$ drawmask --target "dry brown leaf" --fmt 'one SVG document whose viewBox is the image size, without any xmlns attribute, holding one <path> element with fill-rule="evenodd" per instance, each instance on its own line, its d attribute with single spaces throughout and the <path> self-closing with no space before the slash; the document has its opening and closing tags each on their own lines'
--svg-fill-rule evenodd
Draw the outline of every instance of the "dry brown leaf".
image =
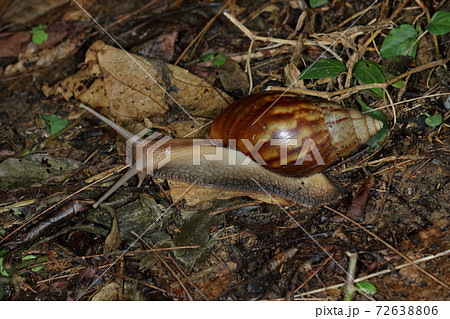
<svg viewBox="0 0 450 319">
<path fill-rule="evenodd" d="M 218 66 L 219 73 L 219 77 L 223 87 L 227 92 L 231 92 L 236 90 L 240 90 L 243 94 L 247 94 L 250 86 L 249 81 L 247 74 L 243 71 L 238 63 L 227 56 L 225 64 Z"/>
<path fill-rule="evenodd" d="M 128 120 L 133 120 L 165 114 L 167 110 L 172 109 L 183 117 L 187 117 L 179 105 L 180 105 L 192 116 L 214 117 L 233 100 L 228 95 L 215 88 L 202 79 L 181 68 L 156 59 L 147 59 L 107 45 L 98 40 L 87 50 L 85 62 L 79 72 L 65 79 L 52 87 L 44 86 L 42 91 L 48 96 L 60 93 L 67 101 L 74 96 L 80 101 L 94 107 L 109 107 L 102 112 L 120 124 Z M 168 92 L 179 104 L 178 106 L 163 90 Z M 97 79 L 89 87 L 84 83 Z"/>
<path fill-rule="evenodd" d="M 120 286 L 116 283 L 109 283 L 102 287 L 101 290 L 92 297 L 92 301 L 111 301 L 115 300 L 118 295 Z"/>
<path fill-rule="evenodd" d="M 116 214 L 113 208 L 106 206 L 105 205 L 105 209 L 110 213 L 112 220 L 111 228 L 110 232 L 105 240 L 104 246 L 103 248 L 103 252 L 105 256 L 109 256 L 111 252 L 112 252 L 119 248 L 120 245 L 122 241 L 120 237 L 120 235 L 118 223 L 117 219 Z"/>
<path fill-rule="evenodd" d="M 178 31 L 174 31 L 170 33 L 165 33 L 160 35 L 154 39 L 148 41 L 141 44 L 137 47 L 133 48 L 132 52 L 149 58 L 159 58 L 165 61 L 170 62 L 173 58 L 174 53 L 175 49 L 175 43 L 178 36 Z"/>
</svg>

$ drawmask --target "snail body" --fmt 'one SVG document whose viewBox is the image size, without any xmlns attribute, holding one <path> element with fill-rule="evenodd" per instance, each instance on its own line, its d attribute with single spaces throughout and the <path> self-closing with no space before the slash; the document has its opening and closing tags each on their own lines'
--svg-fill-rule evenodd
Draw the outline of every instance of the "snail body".
<svg viewBox="0 0 450 319">
<path fill-rule="evenodd" d="M 138 151 L 133 152 L 133 161 L 130 170 L 94 204 L 95 207 L 135 174 L 139 176 L 139 187 L 146 175 L 188 183 L 194 183 L 208 187 L 215 187 L 226 190 L 270 195 L 310 207 L 334 201 L 341 196 L 341 189 L 329 181 L 327 177 L 319 171 L 329 165 L 339 157 L 347 155 L 357 149 L 381 128 L 381 122 L 368 117 L 356 110 L 348 110 L 337 104 L 323 100 L 302 97 L 296 94 L 286 93 L 280 98 L 281 92 L 263 92 L 246 97 L 233 103 L 224 110 L 212 124 L 207 133 L 209 140 L 201 140 L 177 138 L 167 139 L 156 148 L 157 142 L 138 139 Z M 88 107 L 80 105 L 85 109 L 99 118 L 128 140 L 137 140 L 136 136 Z M 303 161 L 311 147 L 314 160 Z M 297 151 L 304 152 L 299 158 Z M 276 141 L 274 149 L 271 142 Z M 302 165 L 297 161 L 300 157 Z"/>
</svg>

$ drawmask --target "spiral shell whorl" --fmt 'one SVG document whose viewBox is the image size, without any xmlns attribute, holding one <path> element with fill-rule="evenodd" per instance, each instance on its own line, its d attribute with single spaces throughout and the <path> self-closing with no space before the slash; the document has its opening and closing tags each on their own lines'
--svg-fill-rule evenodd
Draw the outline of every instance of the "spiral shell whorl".
<svg viewBox="0 0 450 319">
<path fill-rule="evenodd" d="M 264 92 L 253 94 L 235 102 L 226 108 L 214 121 L 210 127 L 207 134 L 212 141 L 221 140 L 224 146 L 234 147 L 255 160 L 242 140 L 249 140 L 253 146 L 259 141 L 265 141 L 257 152 L 267 163 L 264 167 L 278 173 L 293 176 L 308 176 L 323 170 L 339 157 L 348 155 L 360 148 L 365 142 L 381 128 L 382 122 L 365 115 L 357 110 L 347 109 L 338 104 L 321 99 L 306 97 L 292 93 L 286 93 L 280 98 L 281 92 Z M 316 157 L 310 156 L 300 165 L 296 163 L 300 156 L 311 155 L 305 153 L 304 146 L 308 140 L 312 140 L 314 145 L 320 153 L 323 162 L 319 163 Z M 279 146 L 273 146 L 272 142 L 276 139 L 279 143 L 284 140 L 297 140 L 297 146 L 287 146 L 287 163 L 283 162 Z M 229 139 L 236 140 L 236 145 L 228 145 Z"/>
</svg>

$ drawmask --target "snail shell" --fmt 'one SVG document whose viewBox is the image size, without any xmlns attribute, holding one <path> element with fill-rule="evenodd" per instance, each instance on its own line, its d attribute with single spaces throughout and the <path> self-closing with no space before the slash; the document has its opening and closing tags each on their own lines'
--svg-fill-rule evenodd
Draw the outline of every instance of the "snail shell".
<svg viewBox="0 0 450 319">
<path fill-rule="evenodd" d="M 228 141 L 236 141 L 236 149 L 256 160 L 247 145 L 257 145 L 258 141 L 262 141 L 258 153 L 266 163 L 263 167 L 280 174 L 294 176 L 307 176 L 319 172 L 341 157 L 349 155 L 358 149 L 383 127 L 382 122 L 355 109 L 348 109 L 338 104 L 322 99 L 306 97 L 293 93 L 270 92 L 263 92 L 256 94 L 250 95 L 231 104 L 214 120 L 207 133 L 208 137 L 215 143 L 223 142 L 223 146 L 230 146 Z M 315 142 L 304 149 L 302 156 L 307 156 L 308 147 L 317 147 L 323 161 L 313 156 L 298 166 L 299 155 L 307 140 Z M 287 154 L 284 158 L 279 144 L 286 144 L 287 140 L 295 141 L 297 145 L 287 146 Z M 277 145 L 272 145 L 274 140 L 278 140 Z M 245 145 L 246 139 L 250 144 Z"/>
</svg>

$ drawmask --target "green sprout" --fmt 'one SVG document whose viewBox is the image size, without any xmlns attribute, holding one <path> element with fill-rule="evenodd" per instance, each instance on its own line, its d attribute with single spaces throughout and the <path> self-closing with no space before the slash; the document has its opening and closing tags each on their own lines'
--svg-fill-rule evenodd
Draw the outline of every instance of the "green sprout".
<svg viewBox="0 0 450 319">
<path fill-rule="evenodd" d="M 47 25 L 37 25 L 39 26 L 32 27 L 30 31 L 30 32 L 32 35 L 32 42 L 38 45 L 42 44 L 44 42 L 48 39 L 49 35 L 45 32 L 45 30 L 47 27 Z"/>
</svg>

